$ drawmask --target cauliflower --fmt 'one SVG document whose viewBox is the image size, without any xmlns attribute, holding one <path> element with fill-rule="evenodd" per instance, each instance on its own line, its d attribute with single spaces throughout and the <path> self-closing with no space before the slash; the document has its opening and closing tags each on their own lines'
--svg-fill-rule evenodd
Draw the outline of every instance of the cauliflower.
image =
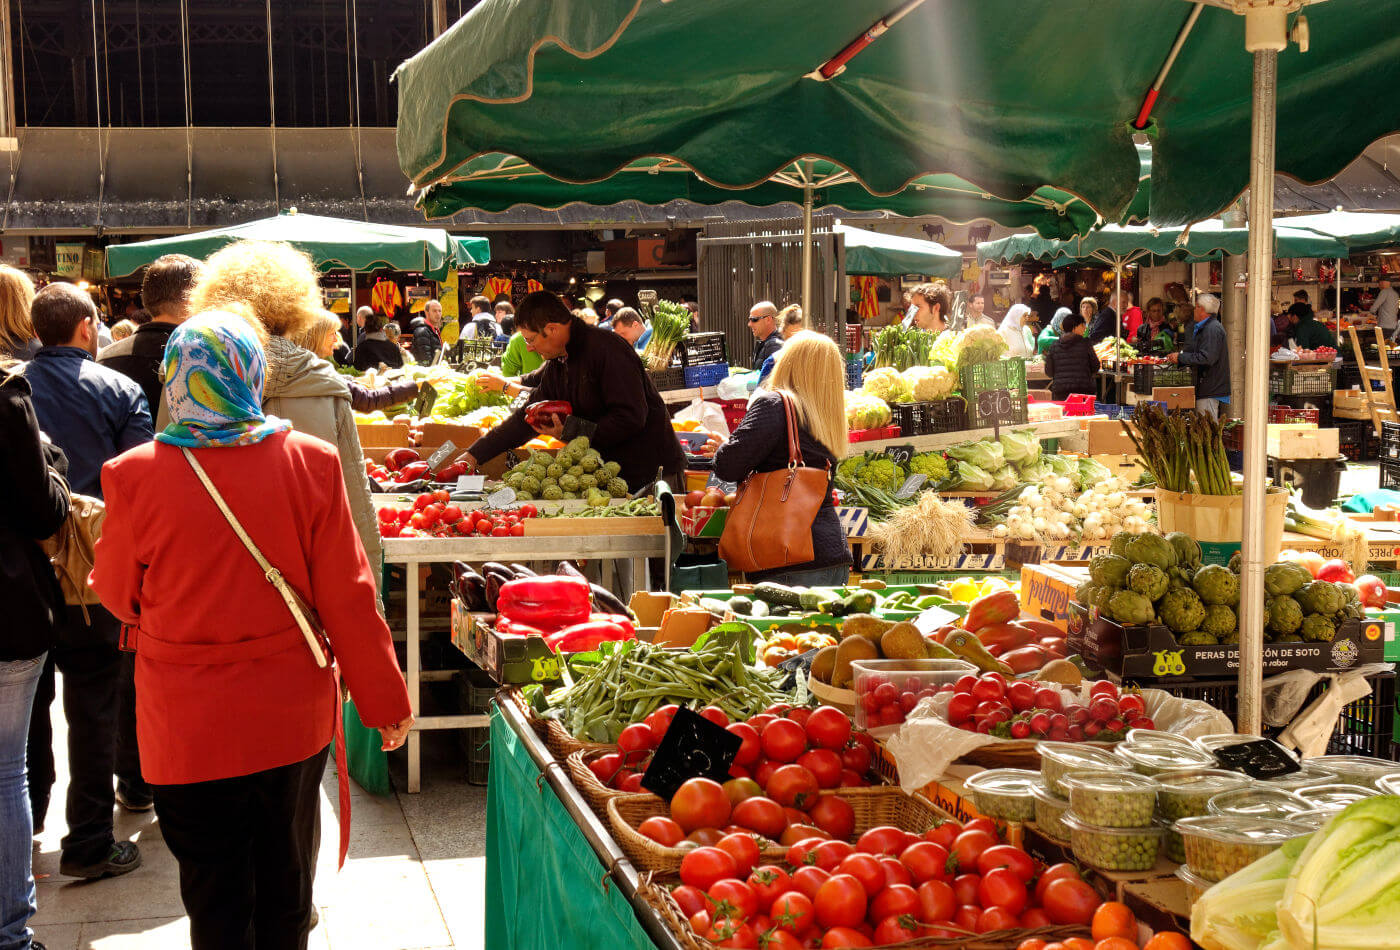
<svg viewBox="0 0 1400 950">
<path fill-rule="evenodd" d="M 904 381 L 897 370 L 892 367 L 883 367 L 870 371 L 865 377 L 861 391 L 865 393 L 876 397 L 887 403 L 897 401 L 894 396 L 904 390 Z"/>
<path fill-rule="evenodd" d="M 955 345 L 958 369 L 999 359 L 1008 350 L 1008 344 L 996 328 L 984 325 L 976 325 L 960 332 Z"/>
<path fill-rule="evenodd" d="M 841 461 L 837 467 L 837 475 L 847 481 L 854 482 L 859 480 L 860 474 L 867 462 L 866 456 L 862 455 L 849 457 Z"/>
<path fill-rule="evenodd" d="M 956 379 L 944 366 L 915 366 L 906 371 L 903 375 L 904 384 L 909 388 L 915 401 L 934 401 L 946 398 L 955 389 Z"/>
<path fill-rule="evenodd" d="M 890 408 L 882 399 L 864 392 L 846 392 L 845 397 L 846 411 L 848 430 L 857 430 L 877 428 L 888 424 L 892 416 Z"/>
</svg>

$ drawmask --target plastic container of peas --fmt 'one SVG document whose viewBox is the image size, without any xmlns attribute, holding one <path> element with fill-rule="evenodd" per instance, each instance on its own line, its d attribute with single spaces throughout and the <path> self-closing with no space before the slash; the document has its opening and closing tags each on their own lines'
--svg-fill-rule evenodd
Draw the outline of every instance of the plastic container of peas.
<svg viewBox="0 0 1400 950">
<path fill-rule="evenodd" d="M 1063 816 L 1069 808 L 1068 800 L 1057 795 L 1041 782 L 1031 789 L 1035 802 L 1035 822 L 1040 831 L 1058 841 L 1067 842 L 1070 837 L 1070 829 L 1063 821 Z"/>
<path fill-rule="evenodd" d="M 1194 905 L 1206 891 L 1213 886 L 1212 882 L 1191 871 L 1187 865 L 1183 864 L 1175 872 L 1176 876 L 1186 884 L 1189 898 L 1189 903 Z"/>
<path fill-rule="evenodd" d="M 1060 783 L 1064 776 L 1074 771 L 1100 771 L 1115 772 L 1123 770 L 1123 761 L 1112 753 L 1080 744 L 1064 742 L 1042 741 L 1035 746 L 1041 760 L 1041 774 L 1046 786 L 1057 795 L 1066 796 L 1068 790 Z"/>
<path fill-rule="evenodd" d="M 1261 820 L 1289 820 L 1294 815 L 1310 810 L 1313 806 L 1296 794 L 1283 790 L 1256 785 L 1216 794 L 1208 802 L 1208 813 L 1219 815 L 1231 815 Z"/>
<path fill-rule="evenodd" d="M 1331 784 L 1338 782 L 1336 775 L 1329 769 L 1313 764 L 1315 760 L 1300 763 L 1299 771 L 1264 780 L 1260 783 L 1265 787 L 1294 791 L 1310 785 Z"/>
<path fill-rule="evenodd" d="M 1351 784 L 1336 783 L 1308 786 L 1297 790 L 1296 794 L 1308 802 L 1314 809 L 1332 812 L 1339 811 L 1356 801 L 1375 796 L 1378 792 L 1373 787 Z"/>
<path fill-rule="evenodd" d="M 978 810 L 991 817 L 1009 821 L 1025 822 L 1034 819 L 1035 809 L 1033 789 L 1039 786 L 1039 776 L 1033 771 L 1017 769 L 992 769 L 977 774 L 965 781 Z"/>
<path fill-rule="evenodd" d="M 1165 852 L 1170 860 L 1181 862 L 1185 860 L 1181 837 L 1170 825 L 1178 819 L 1208 814 L 1211 798 L 1222 793 L 1246 787 L 1250 780 L 1243 774 L 1221 769 L 1187 769 L 1163 773 L 1155 777 L 1158 787 L 1156 799 L 1156 814 L 1167 826 L 1164 841 Z"/>
<path fill-rule="evenodd" d="M 1153 745 L 1120 746 L 1116 754 L 1138 773 L 1150 777 L 1165 772 L 1191 768 L 1208 768 L 1217 765 L 1214 755 L 1188 745 Z"/>
<path fill-rule="evenodd" d="M 1350 755 L 1325 755 L 1306 760 L 1306 764 L 1329 771 L 1337 777 L 1337 781 L 1342 783 L 1373 787 L 1378 787 L 1377 783 L 1383 778 L 1393 775 L 1400 776 L 1400 763 L 1370 756 Z"/>
<path fill-rule="evenodd" d="M 1291 839 L 1312 833 L 1314 829 L 1307 825 L 1290 821 L 1257 819 L 1231 815 L 1209 815 L 1178 820 L 1173 829 L 1182 835 L 1187 864 L 1192 872 L 1211 882 L 1220 881 L 1272 852 Z"/>
<path fill-rule="evenodd" d="M 1062 821 L 1069 828 L 1071 849 L 1076 859 L 1085 864 L 1104 870 L 1137 871 L 1149 869 L 1156 865 L 1163 830 L 1156 825 L 1140 828 L 1116 828 L 1089 823 L 1077 817 L 1072 809 L 1063 815 Z"/>
<path fill-rule="evenodd" d="M 1159 784 L 1152 779 L 1129 772 L 1120 771 L 1116 773 L 1071 773 L 1061 781 L 1068 788 L 1070 808 L 1074 814 L 1087 823 L 1108 827 L 1139 828 L 1150 826 L 1153 822 Z"/>
</svg>

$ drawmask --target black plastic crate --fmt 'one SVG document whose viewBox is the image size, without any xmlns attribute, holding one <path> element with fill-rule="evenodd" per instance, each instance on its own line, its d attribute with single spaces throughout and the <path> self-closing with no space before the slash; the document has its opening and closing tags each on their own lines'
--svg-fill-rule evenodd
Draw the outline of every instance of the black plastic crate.
<svg viewBox="0 0 1400 950">
<path fill-rule="evenodd" d="M 688 367 L 728 362 L 725 334 L 721 332 L 706 332 L 687 335 L 683 338 L 676 351 L 679 357 L 681 366 Z"/>
<path fill-rule="evenodd" d="M 1337 420 L 1335 427 L 1338 431 L 1340 453 L 1350 461 L 1360 461 L 1366 459 L 1369 447 L 1371 424 L 1360 421 Z"/>
<path fill-rule="evenodd" d="M 1379 459 L 1379 472 L 1378 487 L 1382 489 L 1400 489 L 1400 462 L 1392 461 L 1385 459 Z"/>
<path fill-rule="evenodd" d="M 1392 733 L 1394 724 L 1395 694 L 1395 673 L 1385 673 L 1367 678 L 1373 690 L 1370 694 L 1343 707 L 1328 746 L 1328 754 L 1352 754 L 1394 758 Z M 1238 685 L 1236 680 L 1202 681 L 1178 685 L 1155 682 L 1149 685 L 1164 690 L 1177 697 L 1204 701 L 1234 720 L 1238 710 Z M 1300 708 L 1304 709 L 1328 688 L 1325 680 L 1314 687 Z M 1282 731 L 1282 727 L 1265 727 L 1265 735 L 1273 739 Z"/>
<path fill-rule="evenodd" d="M 1336 384 L 1336 389 L 1348 389 L 1362 386 L 1362 378 L 1359 366 L 1354 362 L 1348 361 L 1342 363 L 1338 368 Z"/>
<path fill-rule="evenodd" d="M 679 366 L 672 366 L 664 370 L 648 370 L 647 374 L 659 392 L 672 391 L 686 388 L 684 369 Z"/>
<path fill-rule="evenodd" d="M 1382 460 L 1400 460 L 1400 423 L 1381 422 L 1381 433 L 1377 449 L 1377 457 Z"/>
<path fill-rule="evenodd" d="M 454 676 L 458 686 L 462 712 L 466 714 L 486 714 L 489 710 L 490 704 L 499 686 L 488 672 L 473 665 L 468 668 L 460 670 Z"/>
<path fill-rule="evenodd" d="M 1270 364 L 1269 390 L 1271 394 L 1296 396 L 1305 395 L 1330 395 L 1337 387 L 1337 372 L 1335 364 L 1324 365 L 1314 364 L 1295 365 L 1291 363 Z"/>
<path fill-rule="evenodd" d="M 1138 395 L 1151 396 L 1154 387 L 1177 387 L 1192 386 L 1194 382 L 1193 369 L 1189 366 L 1182 366 L 1174 364 L 1140 364 L 1133 364 L 1133 392 Z"/>
<path fill-rule="evenodd" d="M 1334 458 L 1270 460 L 1271 474 L 1276 484 L 1285 485 L 1300 491 L 1303 503 L 1310 508 L 1319 509 L 1331 506 L 1336 500 L 1339 489 L 1341 472 L 1346 466 L 1345 460 Z"/>
<path fill-rule="evenodd" d="M 925 403 L 915 402 L 908 403 L 896 403 L 891 405 L 892 415 L 892 423 L 899 426 L 901 437 L 917 436 L 925 433 Z"/>
<path fill-rule="evenodd" d="M 925 420 L 928 426 L 927 433 L 933 434 L 965 431 L 968 427 L 967 402 L 960 397 L 955 396 L 946 399 L 925 403 Z"/>
</svg>

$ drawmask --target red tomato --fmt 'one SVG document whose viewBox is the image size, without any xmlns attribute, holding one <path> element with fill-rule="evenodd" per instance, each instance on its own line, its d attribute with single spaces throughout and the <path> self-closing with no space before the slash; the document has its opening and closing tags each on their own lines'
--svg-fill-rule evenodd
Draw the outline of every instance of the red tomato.
<svg viewBox="0 0 1400 950">
<path fill-rule="evenodd" d="M 920 903 L 916 890 L 909 885 L 897 884 L 886 887 L 873 898 L 869 908 L 870 917 L 876 920 L 907 915 L 917 915 L 920 910 Z"/>
<path fill-rule="evenodd" d="M 785 806 L 782 810 L 789 825 L 800 824 L 810 824 L 810 817 L 806 811 L 799 809 Z M 814 837 L 830 837 L 825 835 L 811 835 Z"/>
<path fill-rule="evenodd" d="M 948 703 L 947 713 L 948 721 L 955 725 L 968 721 L 972 716 L 979 702 L 971 694 L 963 693 L 955 693 Z"/>
<path fill-rule="evenodd" d="M 869 750 L 865 746 L 858 744 L 853 744 L 841 750 L 841 757 L 843 769 L 852 771 L 859 775 L 863 775 L 870 769 L 871 757 Z"/>
<path fill-rule="evenodd" d="M 802 706 L 798 706 L 791 709 L 785 713 L 783 717 L 795 722 L 805 728 L 808 721 L 813 711 L 810 707 Z"/>
<path fill-rule="evenodd" d="M 886 887 L 885 873 L 878 859 L 871 855 L 860 853 L 853 853 L 844 858 L 836 868 L 837 872 L 855 877 L 861 884 L 868 897 L 873 897 Z"/>
<path fill-rule="evenodd" d="M 620 733 L 617 744 L 619 751 L 631 761 L 640 761 L 640 758 L 632 758 L 636 754 L 641 754 L 644 758 L 644 754 L 655 747 L 656 742 L 649 726 L 644 723 L 634 723 L 624 728 Z"/>
<path fill-rule="evenodd" d="M 807 740 L 805 731 L 799 724 L 787 719 L 778 719 L 766 725 L 760 735 L 763 753 L 769 758 L 784 763 L 795 762 L 806 748 Z"/>
<path fill-rule="evenodd" d="M 800 892 L 809 898 L 815 900 L 820 887 L 830 877 L 830 873 L 814 866 L 804 866 L 795 870 L 792 876 L 793 882 Z"/>
<path fill-rule="evenodd" d="M 525 532 L 523 525 L 517 524 L 510 526 L 509 535 L 513 537 L 523 537 Z"/>
<path fill-rule="evenodd" d="M 898 857 L 914 838 L 912 834 L 891 826 L 880 826 L 869 830 L 860 836 L 857 843 L 858 849 L 871 854 L 886 854 Z"/>
<path fill-rule="evenodd" d="M 799 765 L 781 765 L 772 774 L 769 780 L 764 786 L 770 797 L 781 805 L 802 808 L 816 799 L 819 790 L 819 786 L 815 776 L 808 770 Z M 778 724 L 774 723 L 769 729 Z"/>
<path fill-rule="evenodd" d="M 834 874 L 820 886 L 814 901 L 817 922 L 824 927 L 857 927 L 865 920 L 867 909 L 867 895 L 859 880 L 849 874 Z"/>
<path fill-rule="evenodd" d="M 909 872 L 913 881 L 919 884 L 932 880 L 946 881 L 950 879 L 948 867 L 949 852 L 941 846 L 929 841 L 918 841 L 907 848 L 900 856 L 899 860 Z"/>
<path fill-rule="evenodd" d="M 1088 925 L 1102 900 L 1092 886 L 1079 879 L 1062 878 L 1054 881 L 1045 888 L 1042 901 L 1043 908 L 1054 924 L 1061 925 Z"/>
<path fill-rule="evenodd" d="M 538 512 L 536 506 L 527 503 L 520 506 L 517 510 L 522 518 L 533 518 L 537 516 Z"/>
<path fill-rule="evenodd" d="M 707 706 L 700 711 L 701 716 L 722 727 L 727 727 L 730 723 L 728 716 L 724 711 L 714 706 Z"/>
<path fill-rule="evenodd" d="M 1037 880 L 1034 892 L 1034 904 L 1044 906 L 1044 892 L 1053 881 L 1065 878 L 1080 880 L 1079 870 L 1072 863 L 1064 862 L 1052 865 L 1042 872 Z"/>
<path fill-rule="evenodd" d="M 1043 909 L 1033 906 L 1022 913 L 1020 919 L 1020 924 L 1023 929 L 1038 929 L 1044 927 L 1052 926 L 1050 919 Z"/>
<path fill-rule="evenodd" d="M 1019 915 L 1026 905 L 1028 898 L 1025 882 L 1010 868 L 995 868 L 982 877 L 979 887 L 979 902 L 984 908 L 1001 907 L 1013 915 Z"/>
<path fill-rule="evenodd" d="M 804 950 L 804 945 L 798 937 L 785 930 L 765 928 L 759 931 L 762 936 L 764 950 Z"/>
<path fill-rule="evenodd" d="M 715 845 L 725 834 L 719 829 L 715 828 L 700 828 L 687 835 L 686 840 L 700 846 L 711 847 Z"/>
<path fill-rule="evenodd" d="M 689 919 L 690 927 L 698 934 L 703 934 L 707 932 L 711 923 L 711 916 L 707 910 L 701 910 L 692 915 Z"/>
<path fill-rule="evenodd" d="M 746 723 L 733 723 L 727 727 L 727 731 L 741 738 L 741 745 L 733 760 L 735 764 L 747 766 L 757 762 L 763 754 L 758 732 L 750 725 Z"/>
<path fill-rule="evenodd" d="M 614 753 L 601 756 L 589 763 L 589 767 L 604 785 L 610 783 L 623 766 L 622 756 Z"/>
<path fill-rule="evenodd" d="M 839 751 L 844 749 L 851 735 L 851 722 L 848 716 L 842 711 L 830 706 L 821 706 L 812 712 L 805 725 L 806 734 L 813 745 L 830 750 Z"/>
<path fill-rule="evenodd" d="M 995 822 L 988 818 L 980 817 L 971 820 L 962 825 L 962 831 L 977 830 L 983 830 L 996 837 L 1000 840 L 1000 836 Z"/>
<path fill-rule="evenodd" d="M 685 915 L 689 917 L 703 910 L 708 906 L 704 892 L 692 885 L 681 885 L 674 888 L 671 893 Z"/>
<path fill-rule="evenodd" d="M 811 898 L 800 891 L 790 891 L 775 898 L 770 905 L 769 915 L 775 927 L 792 934 L 802 934 L 811 928 L 814 922 L 814 909 Z"/>
<path fill-rule="evenodd" d="M 659 743 L 666 733 L 679 708 L 676 704 L 669 704 L 654 711 L 645 721 L 651 730 L 655 739 Z"/>
<path fill-rule="evenodd" d="M 976 927 L 977 933 L 985 933 L 995 931 L 1016 929 L 1020 926 L 1019 917 L 1002 906 L 986 907 L 981 913 Z"/>
<path fill-rule="evenodd" d="M 724 879 L 715 883 L 708 891 L 708 896 L 715 906 L 714 914 L 718 916 L 727 916 L 741 920 L 747 920 L 758 912 L 758 901 L 755 892 L 743 881 L 735 879 Z"/>
<path fill-rule="evenodd" d="M 1091 699 L 1101 696 L 1105 696 L 1117 700 L 1119 693 L 1117 686 L 1110 681 L 1106 680 L 1098 680 L 1091 685 L 1090 692 Z"/>
<path fill-rule="evenodd" d="M 510 525 L 498 524 L 492 528 L 490 534 L 495 537 L 510 537 Z"/>
<path fill-rule="evenodd" d="M 752 772 L 752 777 L 762 786 L 766 788 L 774 772 L 776 771 L 780 764 L 771 760 L 761 759 Z"/>
<path fill-rule="evenodd" d="M 981 678 L 972 689 L 972 695 L 979 703 L 986 702 L 1001 702 L 1005 697 L 1006 693 L 1004 680 L 994 679 L 988 674 Z"/>
<path fill-rule="evenodd" d="M 823 839 L 813 837 L 800 840 L 789 847 L 785 857 L 786 864 L 796 868 L 815 864 L 815 848 L 822 843 Z"/>
<path fill-rule="evenodd" d="M 738 948 L 745 950 L 758 947 L 757 938 L 751 927 L 747 923 L 723 918 L 713 920 L 710 928 L 705 934 L 706 938 L 721 948 Z"/>
<path fill-rule="evenodd" d="M 781 895 L 793 887 L 790 875 L 784 870 L 776 865 L 766 864 L 756 868 L 748 875 L 747 882 L 754 891 L 761 907 L 768 908 Z"/>
<path fill-rule="evenodd" d="M 956 857 L 958 868 L 966 870 L 975 869 L 981 853 L 989 848 L 996 846 L 999 842 L 995 834 L 977 828 L 965 830 L 954 840 L 952 854 Z"/>
<path fill-rule="evenodd" d="M 957 907 L 956 895 L 951 885 L 942 880 L 929 880 L 920 885 L 916 891 L 919 899 L 920 907 L 918 918 L 925 923 L 934 923 L 951 919 Z"/>
<path fill-rule="evenodd" d="M 821 840 L 829 840 L 829 836 L 820 829 L 810 825 L 800 824 L 790 824 L 780 835 L 779 844 L 787 847 L 807 839 L 814 838 Z"/>
<path fill-rule="evenodd" d="M 722 786 L 730 802 L 735 805 L 749 798 L 761 796 L 762 790 L 758 783 L 751 778 L 737 777 L 724 782 Z"/>
<path fill-rule="evenodd" d="M 853 808 L 845 799 L 833 794 L 820 796 L 810 810 L 811 819 L 813 823 L 834 838 L 844 840 L 849 838 L 853 833 L 855 824 L 855 816 Z"/>
<path fill-rule="evenodd" d="M 843 769 L 839 788 L 848 788 L 869 787 L 871 783 L 866 780 L 858 773 L 848 769 Z"/>
<path fill-rule="evenodd" d="M 688 832 L 704 827 L 720 827 L 729 823 L 731 811 L 729 798 L 720 784 L 705 778 L 692 778 L 682 784 L 671 800 L 671 816 Z"/>
<path fill-rule="evenodd" d="M 960 930 L 972 932 L 976 932 L 981 916 L 981 908 L 974 904 L 966 904 L 958 907 L 953 918 L 954 925 Z"/>
<path fill-rule="evenodd" d="M 823 748 L 810 750 L 799 755 L 796 762 L 814 775 L 820 787 L 826 789 L 839 787 L 842 769 L 840 757 L 834 751 Z"/>
<path fill-rule="evenodd" d="M 833 871 L 843 860 L 854 852 L 854 847 L 846 841 L 824 841 L 814 849 L 815 864 L 824 870 Z"/>
<path fill-rule="evenodd" d="M 733 822 L 769 838 L 776 840 L 788 826 L 788 821 L 781 806 L 767 797 L 756 796 L 739 801 L 734 807 L 731 817 Z"/>
<path fill-rule="evenodd" d="M 952 884 L 958 905 L 977 904 L 979 899 L 980 876 L 969 873 L 959 875 L 953 879 Z"/>
<path fill-rule="evenodd" d="M 1129 693 L 1121 696 L 1118 702 L 1120 715 L 1125 719 L 1129 720 L 1145 715 L 1145 704 L 1141 694 Z"/>
<path fill-rule="evenodd" d="M 1027 710 L 1033 707 L 1036 689 L 1031 683 L 1024 681 L 1017 681 L 1010 684 L 1007 689 L 1007 699 L 1013 710 L 1019 712 Z"/>
<path fill-rule="evenodd" d="M 901 917 L 891 916 L 881 920 L 874 930 L 873 940 L 878 945 L 896 944 L 915 939 L 921 935 L 923 928 L 917 921 L 910 917 Z"/>
<path fill-rule="evenodd" d="M 761 713 L 749 718 L 746 722 L 757 732 L 761 734 L 763 727 L 780 717 L 767 713 Z"/>
<path fill-rule="evenodd" d="M 627 792 L 641 792 L 643 775 L 639 772 L 629 772 L 620 776 L 617 789 Z"/>
<path fill-rule="evenodd" d="M 686 837 L 683 829 L 672 819 L 657 816 L 653 816 L 642 822 L 638 829 L 639 833 L 665 847 L 674 847 Z"/>
<path fill-rule="evenodd" d="M 760 856 L 759 845 L 751 834 L 736 833 L 738 834 L 728 834 L 717 843 L 716 847 L 728 853 L 734 860 L 738 872 L 736 876 L 741 878 L 746 877 L 758 863 Z"/>
<path fill-rule="evenodd" d="M 913 881 L 907 869 L 896 858 L 889 856 L 883 856 L 879 858 L 881 866 L 885 873 L 887 886 L 898 884 L 913 886 Z"/>
<path fill-rule="evenodd" d="M 736 876 L 737 868 L 733 859 L 728 853 L 716 847 L 701 847 L 687 853 L 682 859 L 680 870 L 682 882 L 707 891 L 718 881 Z"/>
<path fill-rule="evenodd" d="M 960 823 L 952 819 L 944 821 L 923 834 L 924 839 L 940 845 L 951 853 L 954 840 L 963 830 Z"/>
<path fill-rule="evenodd" d="M 1019 848 L 1009 845 L 996 845 L 983 852 L 979 857 L 977 867 L 979 873 L 985 876 L 993 869 L 1003 867 L 1011 869 L 1023 883 L 1029 883 L 1035 875 L 1035 863 L 1026 852 Z"/>
<path fill-rule="evenodd" d="M 861 948 L 873 946 L 870 939 L 858 930 L 851 928 L 838 926 L 827 930 L 823 935 L 819 945 L 820 950 L 835 950 L 835 948 Z"/>
</svg>

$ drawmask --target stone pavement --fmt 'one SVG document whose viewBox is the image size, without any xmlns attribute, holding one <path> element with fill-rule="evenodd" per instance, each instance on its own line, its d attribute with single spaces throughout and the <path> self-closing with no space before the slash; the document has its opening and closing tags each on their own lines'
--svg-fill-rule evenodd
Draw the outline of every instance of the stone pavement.
<svg viewBox="0 0 1400 950">
<path fill-rule="evenodd" d="M 423 792 L 413 795 L 401 792 L 383 799 L 369 796 L 351 781 L 353 822 L 350 850 L 344 869 L 336 873 L 336 778 L 331 765 L 322 785 L 322 833 L 315 896 L 321 922 L 309 939 L 312 950 L 439 950 L 478 950 L 483 946 L 486 788 L 466 784 L 464 760 L 451 733 L 426 733 Z M 137 840 L 143 856 L 143 866 L 126 876 L 89 883 L 61 876 L 58 871 L 66 771 L 66 739 L 59 701 L 53 709 L 58 777 L 45 830 L 36 843 L 34 860 L 40 910 L 30 925 L 50 950 L 188 950 L 188 926 L 179 897 L 177 864 L 164 844 L 154 813 L 130 814 L 118 807 L 117 836 Z M 390 759 L 396 788 L 407 787 L 400 755 Z"/>
</svg>

